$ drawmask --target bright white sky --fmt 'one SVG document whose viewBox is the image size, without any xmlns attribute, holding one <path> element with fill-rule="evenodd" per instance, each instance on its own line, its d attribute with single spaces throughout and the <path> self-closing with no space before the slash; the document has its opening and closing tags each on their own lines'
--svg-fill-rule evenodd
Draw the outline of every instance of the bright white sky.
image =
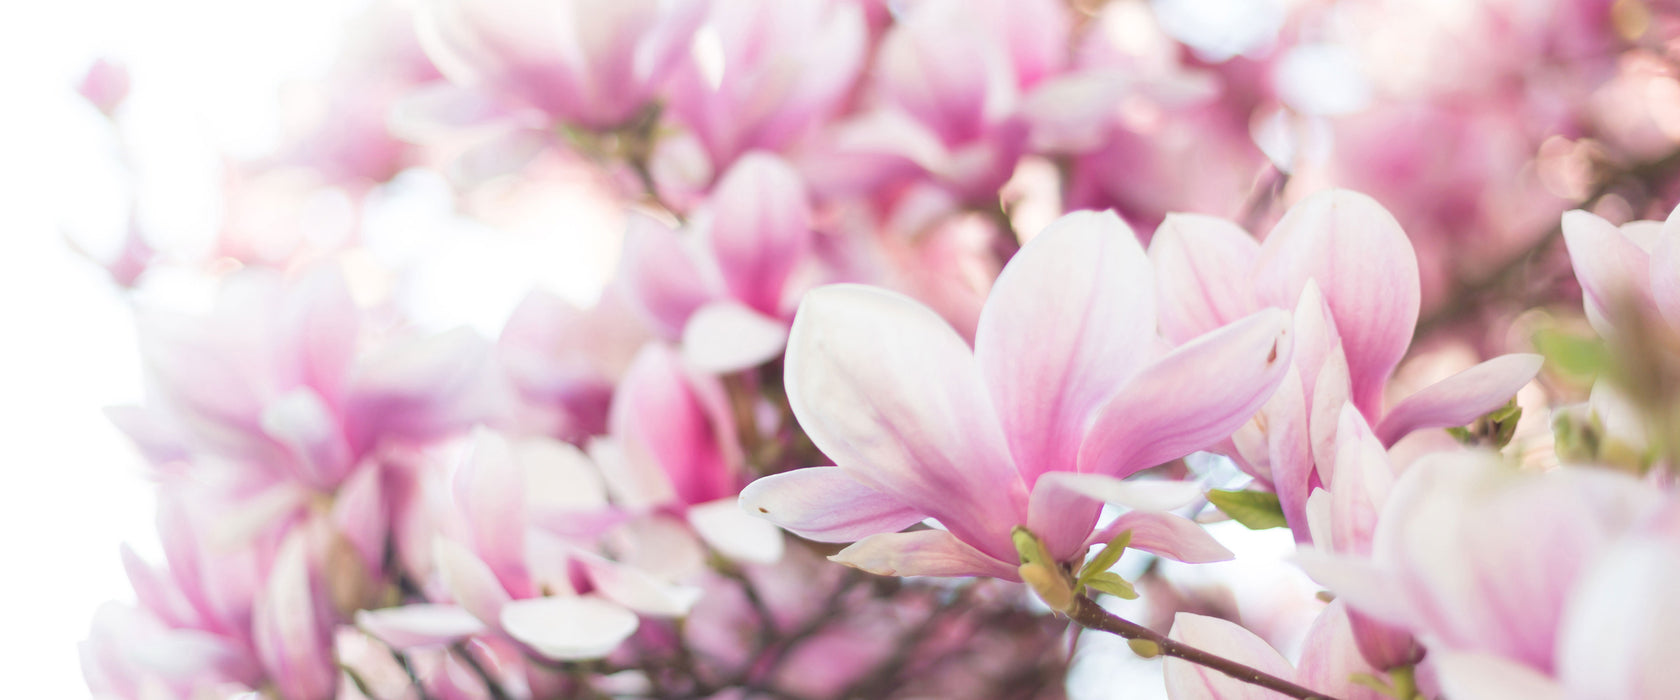
<svg viewBox="0 0 1680 700">
<path fill-rule="evenodd" d="M 135 401 L 139 395 L 138 362 L 127 305 L 99 271 L 76 257 L 62 239 L 67 229 L 90 246 L 109 240 L 126 215 L 122 172 L 112 157 L 114 141 L 99 116 L 72 91 L 81 73 L 98 55 L 110 55 L 129 64 L 135 77 L 132 123 L 161 203 L 146 216 L 176 237 L 208 235 L 213 143 L 234 149 L 259 149 L 272 135 L 274 94 L 282 76 L 315 70 L 329 58 L 343 17 L 359 3 L 309 0 L 282 3 L 208 0 L 66 0 L 0 4 L 0 296 L 0 444 L 6 449 L 0 491 L 0 658 L 8 698 L 87 698 L 75 651 L 99 602 L 131 598 L 118 558 L 118 543 L 132 541 L 144 552 L 156 551 L 150 497 L 136 456 L 100 413 L 101 406 Z"/>
</svg>

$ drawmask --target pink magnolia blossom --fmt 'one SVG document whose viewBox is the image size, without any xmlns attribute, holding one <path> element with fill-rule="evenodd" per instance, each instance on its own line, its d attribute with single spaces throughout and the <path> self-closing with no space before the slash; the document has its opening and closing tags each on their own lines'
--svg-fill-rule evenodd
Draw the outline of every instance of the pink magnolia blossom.
<svg viewBox="0 0 1680 700">
<path fill-rule="evenodd" d="M 1308 633 L 1298 665 L 1293 665 L 1263 640 L 1238 624 L 1223 619 L 1181 612 L 1175 618 L 1169 637 L 1279 678 L 1290 679 L 1302 686 L 1346 700 L 1378 700 L 1387 696 L 1353 681 L 1355 674 L 1380 675 L 1353 650 L 1353 636 L 1344 604 L 1336 602 L 1325 608 Z M 1279 697 L 1276 693 L 1225 675 L 1218 671 L 1170 657 L 1163 663 L 1167 695 L 1174 700 L 1262 700 Z"/>
<path fill-rule="evenodd" d="M 568 516 L 590 518 L 606 507 L 605 493 L 587 457 L 569 445 L 541 439 L 510 441 L 490 431 L 481 431 L 474 436 L 472 453 L 455 478 L 454 493 L 463 524 L 458 536 L 436 538 L 432 560 L 437 572 L 436 586 L 452 603 L 427 603 L 363 612 L 356 617 L 359 626 L 389 643 L 403 647 L 433 647 L 471 636 L 493 634 L 518 643 L 531 652 L 555 659 L 601 658 L 637 630 L 638 613 L 661 616 L 684 615 L 694 601 L 692 592 L 609 560 L 590 550 L 590 538 L 576 539 L 552 532 L 541 523 Z M 593 481 L 596 488 L 577 491 Z"/>
<path fill-rule="evenodd" d="M 1015 580 L 1018 560 L 1010 529 L 1022 525 L 1038 535 L 1059 562 L 1079 558 L 1089 545 L 1131 528 L 1133 546 L 1184 561 L 1214 561 L 1229 554 L 1192 523 L 1162 510 L 1182 504 L 1171 484 L 1125 483 L 1121 478 L 1211 445 L 1240 425 L 1282 379 L 1292 347 L 1286 312 L 1265 311 L 1167 354 L 1157 339 L 1150 265 L 1128 227 L 1113 214 L 1077 213 L 1065 217 L 1035 238 L 1007 266 L 986 301 L 973 350 L 930 310 L 894 292 L 855 285 L 835 285 L 810 292 L 796 318 L 786 362 L 788 395 L 795 415 L 815 444 L 839 466 L 797 469 L 754 482 L 742 494 L 743 507 L 809 539 L 858 542 L 834 557 L 840 562 L 886 575 L 983 575 Z M 1103 501 L 1142 506 L 1099 532 L 1095 525 Z M 898 532 L 931 516 L 944 528 Z"/>
<path fill-rule="evenodd" d="M 400 338 L 376 343 L 367 315 L 356 304 L 336 267 L 322 265 L 291 282 L 263 269 L 243 271 L 227 280 L 212 312 L 206 317 L 154 311 L 142 317 L 140 339 L 149 391 L 147 409 L 115 409 L 111 418 L 156 456 L 199 455 L 236 463 L 229 476 L 258 488 L 280 481 L 329 492 L 351 476 L 364 459 L 389 443 L 431 441 L 499 412 L 501 396 L 490 362 L 490 344 L 464 329 L 427 337 Z"/>
<path fill-rule="evenodd" d="M 1674 497 L 1634 478 L 1606 470 L 1567 467 L 1545 474 L 1520 473 L 1489 454 L 1469 452 L 1431 456 L 1411 466 L 1396 482 L 1377 523 L 1370 558 L 1302 554 L 1302 565 L 1352 608 L 1417 635 L 1438 670 L 1444 693 L 1457 697 L 1663 697 L 1676 691 L 1665 664 L 1680 647 L 1672 632 L 1675 610 L 1658 581 L 1680 566 Z"/>
<path fill-rule="evenodd" d="M 1314 194 L 1290 209 L 1262 244 L 1233 224 L 1216 218 L 1194 215 L 1169 215 L 1152 240 L 1150 253 L 1159 274 L 1162 330 L 1168 341 L 1182 342 L 1265 307 L 1294 309 L 1298 344 L 1291 376 L 1251 423 L 1235 436 L 1229 452 L 1248 472 L 1276 490 L 1298 539 L 1310 541 L 1303 510 L 1312 489 L 1324 483 L 1334 462 L 1335 434 L 1343 401 L 1352 401 L 1385 447 L 1420 429 L 1465 425 L 1503 404 L 1537 373 L 1542 359 L 1535 355 L 1506 355 L 1467 369 L 1385 408 L 1384 392 L 1392 372 L 1409 347 L 1420 301 L 1416 260 L 1404 231 L 1381 205 L 1364 195 L 1344 190 L 1329 190 Z"/>
<path fill-rule="evenodd" d="M 1589 212 L 1577 210 L 1563 214 L 1563 232 L 1577 278 L 1582 286 L 1586 316 L 1593 327 L 1606 337 L 1617 335 L 1612 319 L 1621 304 L 1629 304 L 1648 318 L 1661 319 L 1673 331 L 1680 332 L 1680 207 L 1665 222 L 1637 221 L 1618 227 Z"/>
<path fill-rule="evenodd" d="M 679 232 L 647 217 L 632 217 L 621 264 L 620 279 L 626 298 L 662 339 L 681 342 L 685 356 L 697 367 L 722 374 L 758 365 L 780 354 L 786 342 L 789 315 L 798 298 L 794 274 L 813 246 L 811 211 L 798 175 L 784 162 L 773 155 L 756 153 L 742 157 L 718 184 L 706 206 Z"/>
<path fill-rule="evenodd" d="M 739 156 L 752 150 L 779 152 L 797 144 L 808 133 L 835 114 L 849 95 L 865 59 L 868 39 L 862 8 L 850 0 L 821 0 L 813 2 L 788 3 L 775 0 L 717 0 L 712 3 L 694 50 L 685 58 L 671 81 L 669 108 L 676 121 L 688 129 L 705 152 L 707 177 L 726 171 Z"/>
<path fill-rule="evenodd" d="M 461 0 L 429 0 L 422 4 L 416 19 L 422 46 L 446 77 L 462 85 L 477 88 L 493 98 L 508 98 L 560 121 L 597 130 L 621 126 L 652 101 L 688 47 L 704 10 L 704 3 L 693 0 L 569 0 L 561 3 L 536 0 L 498 0 L 490 3 Z"/>
<path fill-rule="evenodd" d="M 517 432 L 544 434 L 575 442 L 607 431 L 608 412 L 613 390 L 639 349 L 652 338 L 650 332 L 634 316 L 618 287 L 607 287 L 594 307 L 582 310 L 554 294 L 541 290 L 533 291 L 515 308 L 497 341 L 498 365 L 507 373 L 522 402 L 513 420 Z"/>
</svg>

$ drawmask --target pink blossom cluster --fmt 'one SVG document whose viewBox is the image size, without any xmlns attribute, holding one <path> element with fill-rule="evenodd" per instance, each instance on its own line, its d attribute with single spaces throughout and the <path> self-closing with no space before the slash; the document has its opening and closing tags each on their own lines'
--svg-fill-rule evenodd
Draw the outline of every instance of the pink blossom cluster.
<svg viewBox="0 0 1680 700">
<path fill-rule="evenodd" d="M 1193 15 L 1192 3 L 1036 0 L 429 0 L 373 5 L 270 157 L 229 161 L 220 231 L 208 253 L 157 248 L 137 225 L 105 268 L 134 295 L 146 396 L 110 411 L 155 480 L 162 561 L 122 551 L 136 600 L 101 607 L 80 656 L 97 699 L 1064 697 L 1089 635 L 1112 631 L 1159 667 L 1169 698 L 1659 698 L 1680 695 L 1667 664 L 1680 655 L 1680 606 L 1665 584 L 1680 572 L 1680 212 L 1657 222 L 1680 198 L 1680 14 L 1654 0 L 1270 3 L 1240 26 Z M 493 329 L 438 323 L 426 311 L 495 278 L 421 296 L 423 225 L 394 234 L 380 212 L 421 182 L 439 182 L 426 221 L 474 251 L 508 240 L 605 239 L 611 276 L 584 298 L 525 287 Z M 1296 583 L 1273 590 L 1186 573 L 1245 559 L 1238 527 L 1281 535 Z M 95 109 L 119 123 L 131 81 L 118 65 L 101 61 L 79 87 Z M 184 270 L 210 282 L 210 303 L 182 311 L 147 293 Z M 600 216 L 607 230 L 574 237 L 542 213 L 556 201 Z M 1263 620 L 1236 599 L 1302 614 Z M 505 249 L 497 271 L 532 265 Z"/>
</svg>

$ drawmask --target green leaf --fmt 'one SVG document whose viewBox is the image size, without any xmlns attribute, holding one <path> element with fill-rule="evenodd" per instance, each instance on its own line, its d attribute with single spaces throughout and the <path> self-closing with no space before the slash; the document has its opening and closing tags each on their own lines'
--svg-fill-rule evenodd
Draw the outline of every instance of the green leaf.
<svg viewBox="0 0 1680 700">
<path fill-rule="evenodd" d="M 1132 531 L 1127 529 L 1115 537 L 1093 558 L 1083 567 L 1078 578 L 1078 583 L 1083 583 L 1095 575 L 1106 571 L 1117 563 L 1132 537 Z"/>
<path fill-rule="evenodd" d="M 1545 358 L 1548 365 L 1571 378 L 1590 381 L 1599 374 L 1609 365 L 1610 355 L 1601 339 L 1570 334 L 1555 328 L 1542 328 L 1534 333 L 1532 339 L 1535 349 Z"/>
<path fill-rule="evenodd" d="M 1088 588 L 1129 600 L 1139 598 L 1138 594 L 1133 586 L 1117 574 L 1105 571 L 1092 576 L 1085 584 Z"/>
<path fill-rule="evenodd" d="M 1274 493 L 1257 491 L 1210 490 L 1207 495 L 1208 500 L 1227 516 L 1252 530 L 1260 530 L 1287 526 L 1287 522 L 1283 514 L 1278 496 Z"/>
</svg>

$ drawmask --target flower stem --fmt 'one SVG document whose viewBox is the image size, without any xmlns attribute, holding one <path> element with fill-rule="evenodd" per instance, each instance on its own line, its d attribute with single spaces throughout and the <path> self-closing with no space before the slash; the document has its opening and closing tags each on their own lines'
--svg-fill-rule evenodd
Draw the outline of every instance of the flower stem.
<svg viewBox="0 0 1680 700">
<path fill-rule="evenodd" d="M 1200 665 L 1220 672 L 1235 679 L 1303 700 L 1336 700 L 1330 696 L 1265 673 L 1259 670 L 1184 644 L 1112 614 L 1088 597 L 1080 595 L 1069 612 L 1072 620 L 1086 628 L 1108 632 L 1129 640 L 1141 640 L 1154 644 L 1162 654 Z"/>
</svg>

